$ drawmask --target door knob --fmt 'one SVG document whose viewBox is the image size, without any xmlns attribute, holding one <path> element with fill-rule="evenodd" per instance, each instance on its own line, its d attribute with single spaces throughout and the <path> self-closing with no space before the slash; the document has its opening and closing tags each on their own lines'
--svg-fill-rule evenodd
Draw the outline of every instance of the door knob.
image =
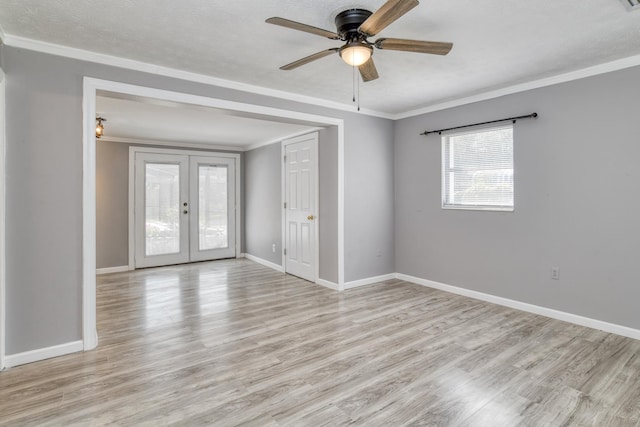
<svg viewBox="0 0 640 427">
<path fill-rule="evenodd" d="M 310 215 L 308 216 L 307 217 L 308 220 L 313 220 L 314 218 L 314 216 L 312 215 Z"/>
<path fill-rule="evenodd" d="M 189 211 L 185 210 L 184 209 L 183 214 L 188 214 L 188 212 Z"/>
</svg>

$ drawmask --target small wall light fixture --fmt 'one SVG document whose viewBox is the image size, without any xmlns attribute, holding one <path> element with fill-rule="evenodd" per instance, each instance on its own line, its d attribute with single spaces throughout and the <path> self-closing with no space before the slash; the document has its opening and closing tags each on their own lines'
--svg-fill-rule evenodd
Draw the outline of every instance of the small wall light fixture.
<svg viewBox="0 0 640 427">
<path fill-rule="evenodd" d="M 104 127 L 102 123 L 107 121 L 108 120 L 99 116 L 97 117 L 96 118 L 96 125 L 95 134 L 97 139 L 101 138 L 103 136 L 104 132 Z"/>
</svg>

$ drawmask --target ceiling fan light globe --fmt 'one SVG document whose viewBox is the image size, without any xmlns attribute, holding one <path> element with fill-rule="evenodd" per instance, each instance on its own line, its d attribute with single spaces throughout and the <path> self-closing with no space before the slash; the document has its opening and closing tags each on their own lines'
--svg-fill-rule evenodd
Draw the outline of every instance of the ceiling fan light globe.
<svg viewBox="0 0 640 427">
<path fill-rule="evenodd" d="M 351 66 L 359 66 L 365 63 L 369 60 L 372 55 L 372 48 L 368 46 L 361 44 L 354 45 L 347 45 L 343 47 L 340 51 L 340 55 L 344 62 Z"/>
</svg>

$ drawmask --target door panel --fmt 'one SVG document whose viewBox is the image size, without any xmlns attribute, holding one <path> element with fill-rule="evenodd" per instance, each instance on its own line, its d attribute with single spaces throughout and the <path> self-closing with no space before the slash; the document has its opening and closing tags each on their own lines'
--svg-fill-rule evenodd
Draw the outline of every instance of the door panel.
<svg viewBox="0 0 640 427">
<path fill-rule="evenodd" d="M 236 253 L 235 244 L 235 160 L 226 158 L 202 157 L 190 156 L 191 180 L 192 221 L 191 225 L 190 242 L 191 251 L 190 256 L 191 261 L 207 260 L 234 257 Z"/>
<path fill-rule="evenodd" d="M 289 273 L 314 282 L 317 274 L 316 255 L 316 214 L 317 162 L 317 133 L 297 138 L 289 143 L 285 143 L 285 224 L 287 224 L 285 231 L 286 252 L 285 259 L 285 271 Z"/>
<path fill-rule="evenodd" d="M 228 217 L 229 209 L 227 197 L 228 173 L 228 168 L 225 166 L 207 165 L 198 165 L 198 234 L 198 250 L 204 250 L 228 248 Z"/>
<path fill-rule="evenodd" d="M 189 224 L 188 207 L 183 206 L 187 203 L 188 175 L 188 156 L 165 155 L 148 153 L 136 153 L 136 186 L 135 190 L 137 195 L 135 211 L 136 267 L 146 267 L 173 264 L 187 262 L 189 258 L 188 249 L 188 228 Z"/>
<path fill-rule="evenodd" d="M 151 256 L 180 253 L 180 248 L 180 166 L 176 164 L 146 163 L 145 168 L 145 256 Z"/>
</svg>

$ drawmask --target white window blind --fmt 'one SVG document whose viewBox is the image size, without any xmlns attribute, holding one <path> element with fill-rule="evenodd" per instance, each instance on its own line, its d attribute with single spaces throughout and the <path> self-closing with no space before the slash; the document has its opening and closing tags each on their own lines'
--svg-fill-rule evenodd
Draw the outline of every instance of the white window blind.
<svg viewBox="0 0 640 427">
<path fill-rule="evenodd" d="M 503 210 L 512 211 L 514 206 L 513 151 L 513 126 L 510 124 L 505 126 L 486 128 L 478 130 L 447 134 L 442 136 L 443 174 L 442 179 L 443 193 L 442 208 L 482 210 Z"/>
</svg>

